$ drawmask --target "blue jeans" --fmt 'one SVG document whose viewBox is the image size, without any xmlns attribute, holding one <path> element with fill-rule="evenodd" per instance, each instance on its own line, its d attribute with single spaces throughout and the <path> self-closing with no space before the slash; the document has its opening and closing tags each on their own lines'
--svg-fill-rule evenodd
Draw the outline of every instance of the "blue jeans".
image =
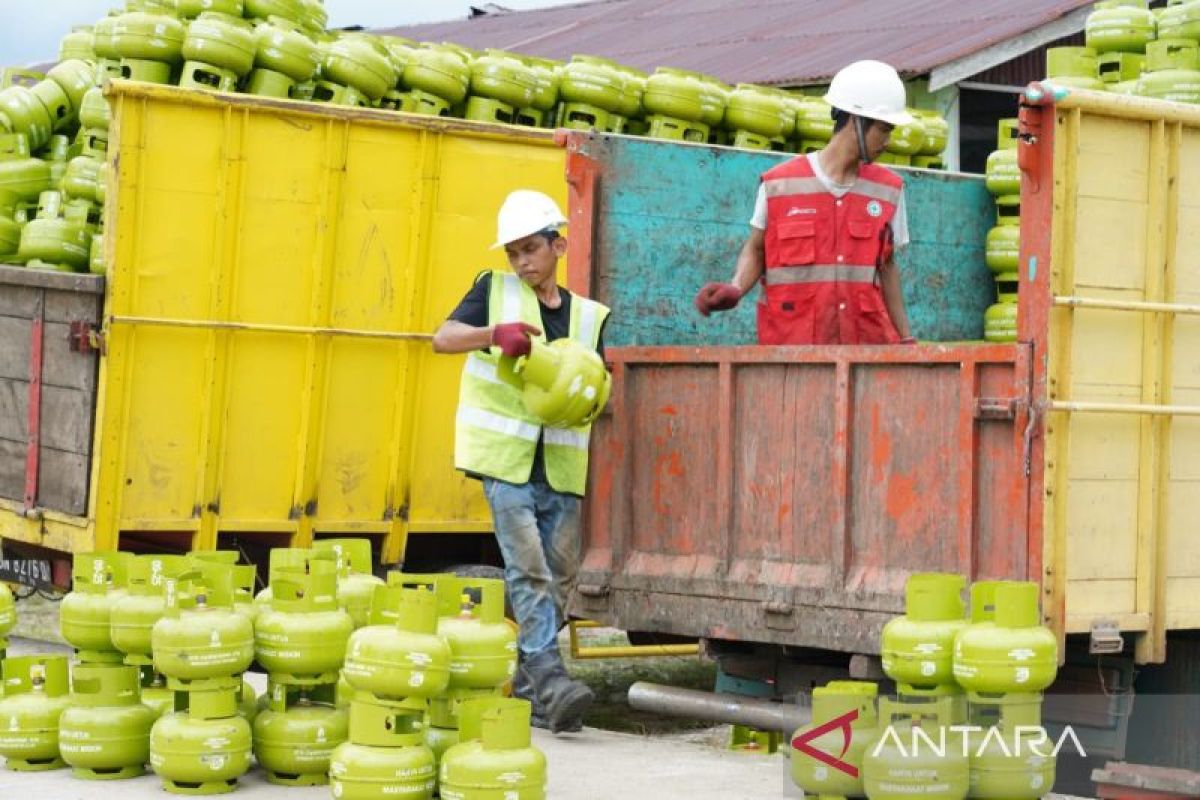
<svg viewBox="0 0 1200 800">
<path fill-rule="evenodd" d="M 580 518 L 580 498 L 554 491 L 548 484 L 539 482 L 517 485 L 486 478 L 483 482 L 484 493 L 491 509 L 496 536 L 505 564 L 505 576 L 509 597 L 519 626 L 518 645 L 523 653 L 532 655 L 556 646 L 557 633 L 566 618 L 566 601 L 578 571 L 581 547 Z"/>
</svg>

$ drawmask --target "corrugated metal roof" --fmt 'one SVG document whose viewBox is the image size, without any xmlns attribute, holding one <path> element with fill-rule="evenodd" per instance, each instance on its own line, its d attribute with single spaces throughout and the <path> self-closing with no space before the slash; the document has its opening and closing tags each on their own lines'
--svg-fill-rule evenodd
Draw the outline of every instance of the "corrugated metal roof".
<svg viewBox="0 0 1200 800">
<path fill-rule="evenodd" d="M 890 62 L 905 76 L 915 76 L 1061 18 L 1093 0 L 793 0 L 598 0 L 569 6 L 482 16 L 471 19 L 391 28 L 379 31 L 425 41 L 450 41 L 473 48 L 499 48 L 553 59 L 569 59 L 574 53 L 604 56 L 645 71 L 663 65 L 705 72 L 728 82 L 794 85 L 823 82 L 850 61 L 868 57 Z"/>
</svg>

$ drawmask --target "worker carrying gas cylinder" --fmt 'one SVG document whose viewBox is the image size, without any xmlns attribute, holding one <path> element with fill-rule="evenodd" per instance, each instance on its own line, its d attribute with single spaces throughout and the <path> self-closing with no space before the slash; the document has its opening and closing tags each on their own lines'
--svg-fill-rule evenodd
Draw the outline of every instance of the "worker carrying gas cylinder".
<svg viewBox="0 0 1200 800">
<path fill-rule="evenodd" d="M 831 140 L 821 151 L 794 157 L 762 174 L 748 237 L 740 252 L 731 283 L 707 283 L 695 297 L 695 307 L 704 315 L 734 308 L 757 281 L 764 287 L 756 309 L 759 344 L 868 344 L 913 343 L 893 251 L 907 245 L 909 238 L 902 179 L 886 167 L 872 163 L 884 150 L 894 126 L 910 123 L 904 84 L 891 65 L 865 59 L 851 64 L 836 73 L 824 98 L 830 104 L 835 124 Z"/>
<path fill-rule="evenodd" d="M 590 423 L 607 398 L 609 377 L 603 362 L 602 334 L 610 309 L 557 285 L 556 268 L 568 245 L 560 230 L 567 221 L 551 197 L 532 190 L 517 190 L 508 195 L 498 212 L 496 248 L 503 247 L 511 271 L 483 271 L 432 339 L 435 353 L 468 353 L 461 377 L 456 426 L 455 467 L 481 480 L 504 563 L 507 589 L 519 629 L 517 670 L 512 693 L 531 702 L 534 725 L 557 732 L 578 731 L 594 696 L 587 686 L 570 678 L 558 651 L 557 634 L 566 621 L 566 603 L 577 574 L 581 555 L 580 508 L 587 478 Z M 536 385 L 533 378 L 523 393 L 518 367 L 551 383 L 562 375 L 567 386 Z"/>
</svg>

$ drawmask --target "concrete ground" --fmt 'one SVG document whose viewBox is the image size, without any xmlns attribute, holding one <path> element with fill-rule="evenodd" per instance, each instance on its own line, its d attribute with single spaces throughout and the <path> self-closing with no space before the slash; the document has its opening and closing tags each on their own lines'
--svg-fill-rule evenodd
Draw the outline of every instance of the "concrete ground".
<svg viewBox="0 0 1200 800">
<path fill-rule="evenodd" d="M 548 797 L 554 800 L 606 800 L 613 797 L 650 798 L 657 800 L 689 800 L 791 797 L 799 796 L 790 786 L 783 756 L 737 753 L 683 736 L 641 736 L 587 728 L 581 733 L 556 737 L 543 730 L 534 730 L 534 744 L 546 754 L 549 767 Z M 136 779 L 109 783 L 73 779 L 69 769 L 39 773 L 0 772 L 0 797 L 16 800 L 88 800 L 164 798 L 159 778 L 151 774 Z M 269 785 L 260 770 L 254 769 L 240 781 L 237 797 L 303 800 L 330 797 L 329 787 L 295 788 Z M 14 638 L 8 652 L 13 655 L 68 651 L 62 646 Z M 265 690 L 265 676 L 249 676 L 259 691 Z"/>
</svg>

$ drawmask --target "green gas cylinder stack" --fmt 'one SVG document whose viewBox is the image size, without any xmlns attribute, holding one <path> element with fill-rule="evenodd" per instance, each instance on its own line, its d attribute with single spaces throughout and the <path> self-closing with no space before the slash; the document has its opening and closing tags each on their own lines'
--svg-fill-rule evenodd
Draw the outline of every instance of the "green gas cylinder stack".
<svg viewBox="0 0 1200 800">
<path fill-rule="evenodd" d="M 1018 310 L 1018 265 L 1020 245 L 1020 171 L 1018 166 L 1017 151 L 1018 145 L 1018 119 L 1003 119 L 998 123 L 997 149 L 989 155 L 986 165 L 986 184 L 990 193 L 997 198 L 997 225 L 988 231 L 986 240 L 985 262 L 994 275 L 997 285 L 998 302 L 985 311 L 984 338 L 989 342 L 1015 342 L 1017 335 L 1016 326 Z"/>
<path fill-rule="evenodd" d="M 282 568 L 272 576 L 272 597 L 267 608 L 261 609 L 255 622 L 255 651 L 259 664 L 269 672 L 268 706 L 254 719 L 254 751 L 270 782 L 287 785 L 313 785 L 326 783 L 332 750 L 348 738 L 348 713 L 336 705 L 336 685 L 353 625 L 350 615 L 338 607 L 336 562 L 313 551 L 302 567 Z"/>
<path fill-rule="evenodd" d="M 334 750 L 330 764 L 330 779 L 333 795 L 341 800 L 379 800 L 390 797 L 424 800 L 433 796 L 435 776 L 434 757 L 424 740 L 422 731 L 429 698 L 443 694 L 449 682 L 451 654 L 449 646 L 437 633 L 438 601 L 434 586 L 424 585 L 415 588 L 379 586 L 375 592 L 395 595 L 396 623 L 362 626 L 351 635 L 342 674 L 355 691 L 350 707 L 349 740 Z"/>
<path fill-rule="evenodd" d="M 168 792 L 186 794 L 211 794 L 232 791 L 251 764 L 251 724 L 238 712 L 243 690 L 242 674 L 254 658 L 254 631 L 249 616 L 234 609 L 234 565 L 206 562 L 212 566 L 198 570 L 204 562 L 196 562 L 192 571 L 165 583 L 166 613 L 152 628 L 152 648 L 155 669 L 166 677 L 168 688 L 173 691 L 175 712 L 159 718 L 151 732 L 150 751 L 151 765 Z"/>
<path fill-rule="evenodd" d="M 60 768 L 64 765 L 59 748 L 59 721 L 68 704 L 68 661 L 66 656 L 21 656 L 5 658 L 2 668 L 4 695 L 0 700 L 0 719 L 6 724 L 0 725 L 0 756 L 4 757 L 8 768 L 17 771 L 42 771 Z"/>
</svg>

